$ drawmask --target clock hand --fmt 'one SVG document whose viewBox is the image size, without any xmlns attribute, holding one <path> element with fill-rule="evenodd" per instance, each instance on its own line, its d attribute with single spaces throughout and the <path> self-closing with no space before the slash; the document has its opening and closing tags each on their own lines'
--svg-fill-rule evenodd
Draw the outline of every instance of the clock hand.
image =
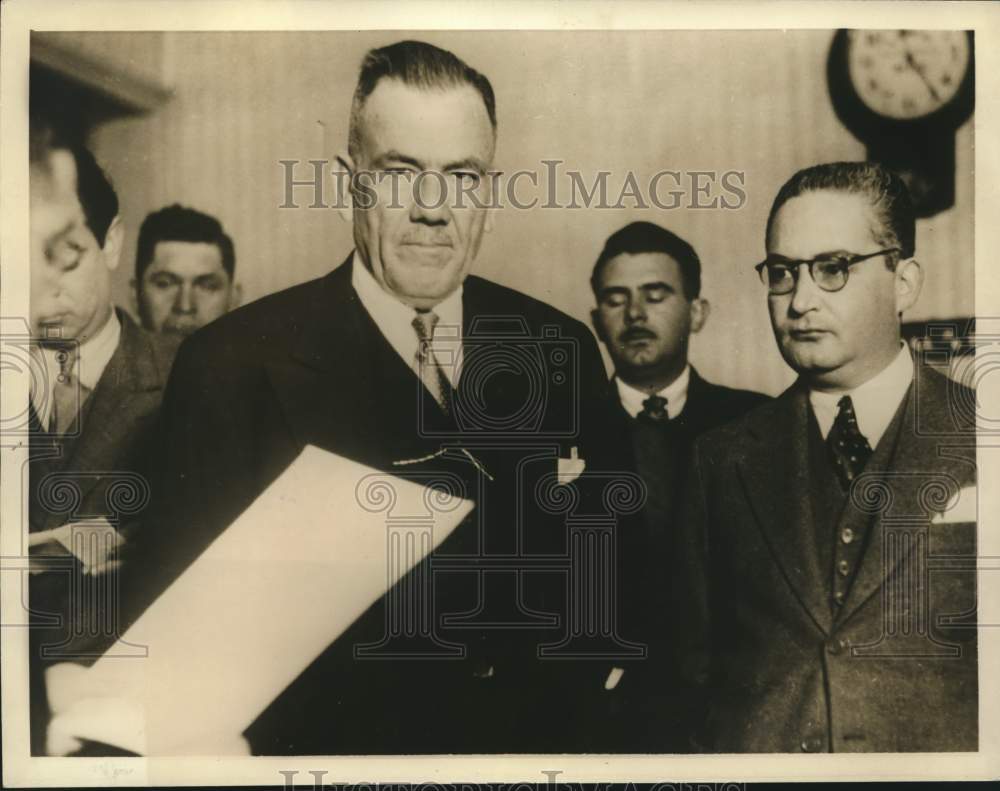
<svg viewBox="0 0 1000 791">
<path fill-rule="evenodd" d="M 936 102 L 940 103 L 941 99 L 938 93 L 928 79 L 922 67 L 915 61 L 911 52 L 907 51 L 905 57 L 907 63 L 918 75 L 925 85 Z"/>
</svg>

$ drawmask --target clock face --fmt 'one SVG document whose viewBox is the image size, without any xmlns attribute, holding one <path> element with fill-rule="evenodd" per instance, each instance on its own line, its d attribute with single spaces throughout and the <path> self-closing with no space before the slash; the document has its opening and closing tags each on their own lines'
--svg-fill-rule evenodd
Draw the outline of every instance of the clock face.
<svg viewBox="0 0 1000 791">
<path fill-rule="evenodd" d="M 848 71 L 855 90 L 866 106 L 880 115 L 899 120 L 912 120 L 926 116 L 948 104 L 958 91 L 970 62 L 969 42 L 965 33 L 961 31 L 852 30 L 848 32 Z"/>
</svg>

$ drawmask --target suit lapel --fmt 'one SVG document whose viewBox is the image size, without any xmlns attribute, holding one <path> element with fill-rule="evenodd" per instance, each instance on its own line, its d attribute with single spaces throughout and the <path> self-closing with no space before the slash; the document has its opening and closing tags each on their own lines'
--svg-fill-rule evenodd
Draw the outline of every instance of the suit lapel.
<svg viewBox="0 0 1000 791">
<path fill-rule="evenodd" d="M 342 434 L 343 415 L 359 412 L 359 404 L 339 404 L 345 393 L 368 407 L 375 386 L 370 379 L 370 367 L 364 363 L 368 355 L 368 337 L 361 325 L 363 309 L 351 285 L 351 258 L 320 281 L 306 315 L 294 317 L 294 324 L 301 329 L 288 361 L 268 364 L 267 374 L 298 445 L 311 444 L 331 448 Z M 350 378 L 350 387 L 345 387 L 344 378 Z"/>
<path fill-rule="evenodd" d="M 711 393 L 710 386 L 699 375 L 692 366 L 684 408 L 674 421 L 676 428 L 692 439 L 703 432 L 717 416 L 711 414 Z"/>
<path fill-rule="evenodd" d="M 741 483 L 768 547 L 794 594 L 819 628 L 826 634 L 831 630 L 832 618 L 826 592 L 824 571 L 820 569 L 811 512 L 808 443 L 810 412 L 805 388 L 794 385 L 778 399 L 752 414 L 747 426 L 750 437 L 746 453 L 736 461 Z"/>
<path fill-rule="evenodd" d="M 894 439 L 893 443 L 883 452 L 882 441 L 872 460 L 877 463 L 856 481 L 859 489 L 849 501 L 842 522 L 842 526 L 864 527 L 865 521 L 870 521 L 870 535 L 856 575 L 839 614 L 839 621 L 846 620 L 880 589 L 887 578 L 912 552 L 917 542 L 910 542 L 910 551 L 886 557 L 884 551 L 884 516 L 889 515 L 917 525 L 929 517 L 922 502 L 922 490 L 939 475 L 954 467 L 954 463 L 937 453 L 941 441 L 938 436 L 951 431 L 938 420 L 941 415 L 922 416 L 921 431 L 917 430 L 917 407 L 940 403 L 932 374 L 924 370 L 915 380 L 900 407 L 901 414 L 895 417 L 883 440 Z M 853 502 L 869 500 L 862 493 L 866 484 L 887 488 L 889 498 L 883 501 L 876 490 L 874 499 L 881 508 L 875 513 L 861 511 Z"/>
<path fill-rule="evenodd" d="M 120 341 L 77 421 L 81 428 L 79 436 L 67 446 L 67 455 L 60 469 L 77 473 L 114 473 L 119 453 L 135 426 L 135 416 L 152 412 L 161 396 L 164 377 L 156 366 L 154 352 L 135 323 L 125 314 L 119 311 L 118 316 L 122 326 Z M 83 502 L 98 481 L 98 475 L 84 475 L 77 480 Z"/>
<path fill-rule="evenodd" d="M 419 380 L 386 340 L 356 294 L 351 283 L 353 262 L 349 259 L 322 280 L 305 315 L 293 318 L 300 336 L 288 360 L 267 364 L 267 374 L 297 445 L 313 444 L 373 466 L 384 466 L 399 458 L 410 458 L 414 454 L 411 437 L 418 436 L 414 397 Z M 432 397 L 423 400 L 433 403 Z"/>
</svg>

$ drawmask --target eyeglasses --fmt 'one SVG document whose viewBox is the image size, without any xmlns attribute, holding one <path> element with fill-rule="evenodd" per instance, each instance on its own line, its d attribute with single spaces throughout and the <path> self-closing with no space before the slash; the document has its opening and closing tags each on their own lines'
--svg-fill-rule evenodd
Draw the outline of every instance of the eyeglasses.
<svg viewBox="0 0 1000 791">
<path fill-rule="evenodd" d="M 797 282 L 801 265 L 807 265 L 812 279 L 822 289 L 828 292 L 835 292 L 843 289 L 847 282 L 850 268 L 854 265 L 873 258 L 895 252 L 900 252 L 900 248 L 889 248 L 866 254 L 854 254 L 842 253 L 820 256 L 811 260 L 777 259 L 770 258 L 754 266 L 762 282 L 767 287 L 769 295 L 784 295 L 793 291 Z"/>
</svg>

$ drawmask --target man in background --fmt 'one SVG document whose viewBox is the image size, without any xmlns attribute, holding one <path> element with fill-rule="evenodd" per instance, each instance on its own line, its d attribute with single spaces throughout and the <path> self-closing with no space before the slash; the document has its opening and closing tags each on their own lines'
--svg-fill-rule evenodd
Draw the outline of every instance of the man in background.
<svg viewBox="0 0 1000 791">
<path fill-rule="evenodd" d="M 684 527 L 678 591 L 687 600 L 688 678 L 708 692 L 707 716 L 699 740 L 701 750 L 727 752 L 976 751 L 978 747 L 975 480 L 974 392 L 913 361 L 900 333 L 901 315 L 917 302 L 923 271 L 915 258 L 915 215 L 906 187 L 898 176 L 876 163 L 838 162 L 800 170 L 780 190 L 770 211 L 765 237 L 767 256 L 757 267 L 765 287 L 772 326 L 781 354 L 800 377 L 781 397 L 698 440 Z"/>
<path fill-rule="evenodd" d="M 147 215 L 139 231 L 133 286 L 135 290 L 136 305 L 142 324 L 147 330 L 187 335 L 221 316 L 239 304 L 241 299 L 241 287 L 235 280 L 235 255 L 233 242 L 216 218 L 193 209 L 174 204 Z"/>
<path fill-rule="evenodd" d="M 622 741 L 594 746 L 635 751 L 673 752 L 679 749 L 687 711 L 674 685 L 677 674 L 670 663 L 673 638 L 663 616 L 671 604 L 667 593 L 676 562 L 669 548 L 690 466 L 690 453 L 694 438 L 709 429 L 728 422 L 767 400 L 762 394 L 715 385 L 703 379 L 688 361 L 690 335 L 700 331 L 709 317 L 709 302 L 701 296 L 701 262 L 693 246 L 669 230 L 650 222 L 633 222 L 609 236 L 592 271 L 591 284 L 597 306 L 591 313 L 595 330 L 611 356 L 614 372 L 606 419 L 611 435 L 619 440 L 605 462 L 639 475 L 646 486 L 646 505 L 638 515 L 621 521 L 618 531 L 619 621 L 622 637 L 648 645 L 647 661 L 623 665 L 613 688 L 604 689 L 614 663 L 596 665 L 588 687 L 596 689 L 605 711 L 596 713 L 593 721 L 604 723 L 605 733 Z"/>
<path fill-rule="evenodd" d="M 30 323 L 35 342 L 31 350 L 40 372 L 30 393 L 29 541 L 35 573 L 30 584 L 33 625 L 31 641 L 32 750 L 44 754 L 44 728 L 49 713 L 40 671 L 48 663 L 77 657 L 82 643 L 96 630 L 113 629 L 113 580 L 89 583 L 98 574 L 112 575 L 122 519 L 136 517 L 148 498 L 149 451 L 160 403 L 176 344 L 145 332 L 111 302 L 111 277 L 119 262 L 123 232 L 117 195 L 100 166 L 82 143 L 60 139 L 48 124 L 38 121 L 31 129 L 30 205 L 31 239 Z"/>
</svg>

